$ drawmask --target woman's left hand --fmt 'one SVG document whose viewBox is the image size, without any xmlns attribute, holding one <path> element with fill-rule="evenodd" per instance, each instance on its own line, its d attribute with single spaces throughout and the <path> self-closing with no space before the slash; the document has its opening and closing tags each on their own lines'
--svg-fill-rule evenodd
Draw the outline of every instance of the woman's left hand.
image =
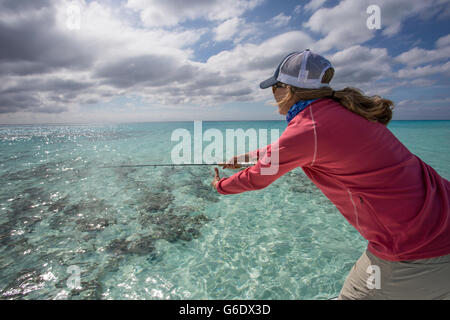
<svg viewBox="0 0 450 320">
<path fill-rule="evenodd" d="M 215 189 L 218 182 L 220 179 L 218 168 L 215 168 L 215 176 L 212 182 L 211 183 L 211 184 Z"/>
</svg>

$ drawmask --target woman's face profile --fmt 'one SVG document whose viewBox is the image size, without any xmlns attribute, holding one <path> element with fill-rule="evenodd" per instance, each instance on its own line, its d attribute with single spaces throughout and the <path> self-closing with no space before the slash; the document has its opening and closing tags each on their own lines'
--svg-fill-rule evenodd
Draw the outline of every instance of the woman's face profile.
<svg viewBox="0 0 450 320">
<path fill-rule="evenodd" d="M 285 97 L 287 93 L 289 88 L 277 87 L 272 87 L 272 89 L 275 101 L 278 103 Z M 280 114 L 285 115 L 286 115 L 289 110 L 289 108 L 286 110 L 284 110 L 285 108 L 280 107 L 279 103 L 278 105 L 278 110 Z"/>
</svg>

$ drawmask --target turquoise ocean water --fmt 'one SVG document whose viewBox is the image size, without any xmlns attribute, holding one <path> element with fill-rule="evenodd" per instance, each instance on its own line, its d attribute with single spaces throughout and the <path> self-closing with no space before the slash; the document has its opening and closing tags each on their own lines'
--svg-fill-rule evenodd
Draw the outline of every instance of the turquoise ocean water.
<svg viewBox="0 0 450 320">
<path fill-rule="evenodd" d="M 105 125 L 42 125 L 0 126 L 0 299 L 327 299 L 337 295 L 349 270 L 368 244 L 345 220 L 334 206 L 308 179 L 300 168 L 287 174 L 265 189 L 231 196 L 220 196 L 210 186 L 214 167 L 183 167 L 99 168 L 104 165 L 122 165 L 171 162 L 171 149 L 179 142 L 171 142 L 171 133 L 181 127 L 193 132 L 193 122 Z M 408 149 L 430 165 L 446 179 L 450 179 L 450 121 L 392 121 L 388 127 Z M 285 122 L 277 121 L 260 122 L 203 122 L 203 129 L 218 128 L 225 135 L 226 129 L 285 129 Z M 221 170 L 221 176 L 230 176 L 234 171 Z"/>
</svg>

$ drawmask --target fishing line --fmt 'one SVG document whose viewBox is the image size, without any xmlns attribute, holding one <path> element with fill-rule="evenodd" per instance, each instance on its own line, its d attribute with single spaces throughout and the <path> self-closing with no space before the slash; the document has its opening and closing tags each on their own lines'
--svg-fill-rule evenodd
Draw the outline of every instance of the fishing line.
<svg viewBox="0 0 450 320">
<path fill-rule="evenodd" d="M 169 167 L 188 166 L 219 166 L 226 165 L 226 163 L 220 163 L 208 164 L 204 163 L 194 164 L 186 164 L 182 163 L 184 164 L 147 164 L 127 165 L 110 165 L 99 167 L 100 168 L 122 168 L 143 167 Z M 241 167 L 249 167 L 255 165 L 255 163 L 249 162 L 245 162 L 241 163 L 235 163 Z"/>
</svg>

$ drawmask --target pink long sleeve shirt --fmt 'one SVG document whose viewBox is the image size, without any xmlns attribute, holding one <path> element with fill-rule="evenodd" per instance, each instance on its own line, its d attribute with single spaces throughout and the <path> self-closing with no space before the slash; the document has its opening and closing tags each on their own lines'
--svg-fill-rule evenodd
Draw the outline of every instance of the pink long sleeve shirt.
<svg viewBox="0 0 450 320">
<path fill-rule="evenodd" d="M 292 119 L 277 142 L 259 150 L 259 160 L 255 165 L 237 173 L 228 178 L 222 178 L 216 185 L 217 191 L 222 194 L 233 194 L 265 188 L 277 179 L 294 168 L 301 167 L 305 173 L 368 242 L 368 250 L 380 258 L 392 261 L 424 259 L 450 254 L 450 182 L 439 175 L 435 170 L 409 151 L 390 131 L 384 124 L 370 122 L 330 99 L 319 99 L 312 103 Z M 277 167 L 276 173 L 262 175 L 262 170 L 273 170 Z M 278 162 L 275 156 L 274 151 L 278 151 Z"/>
</svg>

